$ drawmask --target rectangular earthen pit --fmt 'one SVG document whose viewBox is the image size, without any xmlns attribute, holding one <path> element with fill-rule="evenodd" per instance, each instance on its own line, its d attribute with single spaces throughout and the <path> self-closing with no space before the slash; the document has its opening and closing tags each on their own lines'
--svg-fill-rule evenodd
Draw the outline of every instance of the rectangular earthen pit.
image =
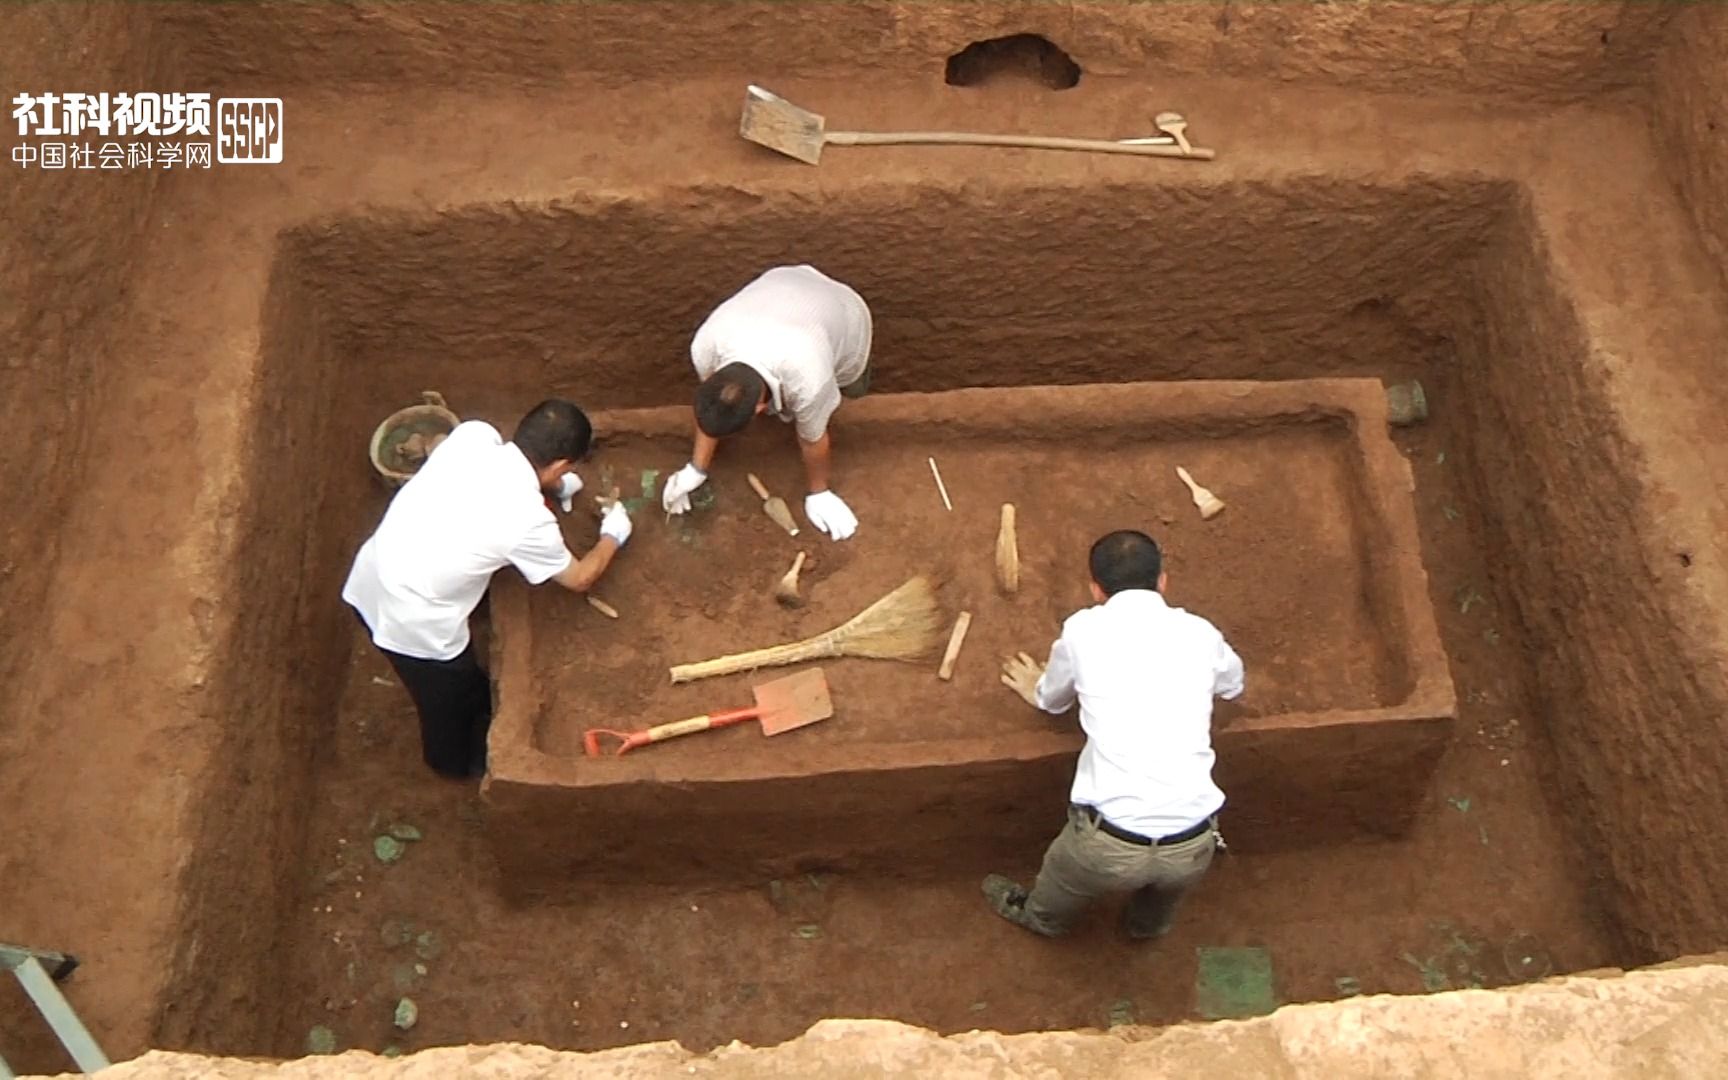
<svg viewBox="0 0 1728 1080">
<path fill-rule="evenodd" d="M 669 522 L 653 500 L 637 515 L 637 533 L 598 593 L 623 613 L 612 622 L 558 588 L 529 589 L 507 574 L 493 587 L 493 658 L 499 695 L 487 796 L 498 854 L 511 886 L 536 892 L 574 874 L 716 880 L 819 866 L 883 865 L 905 872 L 1021 853 L 1059 819 L 1079 735 L 1075 722 L 1030 711 L 998 684 L 999 658 L 1019 648 L 1043 655 L 1065 616 L 1086 603 L 1088 545 L 1111 528 L 1141 527 L 1165 543 L 1172 601 L 1212 618 L 1246 658 L 1249 695 L 1220 711 L 1219 761 L 1232 839 L 1252 848 L 1330 842 L 1360 833 L 1396 834 L 1409 821 L 1449 732 L 1454 697 L 1427 596 L 1405 464 L 1386 434 L 1384 392 L 1374 379 L 1267 383 L 1203 382 L 967 391 L 876 397 L 845 406 L 837 426 L 837 487 L 861 517 L 858 536 L 839 546 L 807 530 L 794 540 L 766 519 L 744 481 L 749 470 L 787 496 L 802 490 L 790 432 L 770 423 L 724 447 L 709 484 L 713 503 Z M 582 757 L 585 727 L 634 728 L 751 703 L 750 686 L 778 670 L 670 685 L 669 665 L 809 636 L 842 622 L 915 572 L 940 578 L 948 612 L 973 611 L 974 623 L 953 682 L 937 681 L 934 666 L 851 659 L 825 661 L 837 712 L 829 722 L 768 740 L 752 727 L 710 732 L 613 758 Z M 687 409 L 667 408 L 604 415 L 589 491 L 613 479 L 634 494 L 646 469 L 667 476 L 687 455 Z M 1013 600 L 996 594 L 992 555 L 1000 504 L 1018 504 L 1023 588 Z M 809 552 L 803 611 L 778 608 L 768 590 L 800 548 Z M 1181 463 L 1230 503 L 1221 517 L 1202 522 L 1173 471 Z M 564 519 L 577 551 L 594 542 L 592 514 Z M 927 466 L 936 457 L 956 507 L 945 511 Z"/>
</svg>

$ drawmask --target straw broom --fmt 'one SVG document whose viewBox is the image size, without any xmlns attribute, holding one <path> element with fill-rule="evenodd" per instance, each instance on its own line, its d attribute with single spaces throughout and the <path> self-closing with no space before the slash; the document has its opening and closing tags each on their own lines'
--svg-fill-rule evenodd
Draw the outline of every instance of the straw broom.
<svg viewBox="0 0 1728 1080">
<path fill-rule="evenodd" d="M 936 597 L 937 585 L 920 575 L 907 581 L 841 626 L 806 640 L 671 668 L 671 682 L 679 683 L 768 667 L 836 657 L 854 657 L 914 662 L 928 658 L 941 646 L 946 625 Z"/>
</svg>

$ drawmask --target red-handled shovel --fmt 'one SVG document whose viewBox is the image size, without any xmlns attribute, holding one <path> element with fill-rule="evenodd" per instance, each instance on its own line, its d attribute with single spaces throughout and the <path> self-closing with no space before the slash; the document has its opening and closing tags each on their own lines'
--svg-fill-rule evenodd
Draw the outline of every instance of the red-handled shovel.
<svg viewBox="0 0 1728 1080">
<path fill-rule="evenodd" d="M 591 757 L 602 756 L 600 736 L 609 736 L 622 740 L 615 753 L 621 755 L 635 748 L 694 733 L 759 719 L 764 736 L 776 735 L 830 718 L 834 713 L 823 669 L 813 668 L 753 687 L 754 706 L 701 715 L 632 732 L 596 728 L 585 731 L 583 738 L 585 753 Z"/>
</svg>

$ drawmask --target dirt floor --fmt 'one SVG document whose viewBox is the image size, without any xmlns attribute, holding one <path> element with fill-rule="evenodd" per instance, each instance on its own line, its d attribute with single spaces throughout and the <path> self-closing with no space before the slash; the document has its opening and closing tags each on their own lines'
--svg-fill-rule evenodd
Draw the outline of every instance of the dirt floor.
<svg viewBox="0 0 1728 1080">
<path fill-rule="evenodd" d="M 782 425 L 766 423 L 724 450 L 713 480 L 714 505 L 668 524 L 655 508 L 642 511 L 639 534 L 598 593 L 628 615 L 613 623 L 567 595 L 533 592 L 535 665 L 552 672 L 537 742 L 550 754 L 579 755 L 584 727 L 627 727 L 723 708 L 752 684 L 747 674 L 669 686 L 667 666 L 815 635 L 850 618 L 916 572 L 941 580 L 949 614 L 968 609 L 976 616 L 952 684 L 933 683 L 932 667 L 857 661 L 827 664 L 838 720 L 776 743 L 739 742 L 739 731 L 657 747 L 656 763 L 673 768 L 719 755 L 788 761 L 847 745 L 865 761 L 871 745 L 979 735 L 983 724 L 1000 733 L 1044 729 L 1048 721 L 1005 697 L 996 677 L 1000 657 L 1022 649 L 1043 656 L 1065 616 L 1087 604 L 1085 557 L 1090 541 L 1117 527 L 1145 528 L 1168 547 L 1172 602 L 1207 614 L 1245 654 L 1259 658 L 1244 715 L 1380 706 L 1399 660 L 1395 630 L 1377 627 L 1367 601 L 1369 565 L 1354 530 L 1357 484 L 1350 440 L 1342 426 L 1297 425 L 1257 435 L 1144 444 L 1132 438 L 991 445 L 974 441 L 932 443 L 915 437 L 841 447 L 835 487 L 862 518 L 855 540 L 837 546 L 807 527 L 794 539 L 768 520 L 744 479 L 748 470 L 801 508 L 802 473 L 792 436 Z M 1017 503 L 1025 595 L 1011 602 L 996 598 L 992 562 L 1000 505 Z M 687 444 L 608 446 L 603 459 L 625 476 L 668 476 L 689 458 Z M 1172 469 L 1180 462 L 1230 500 L 1235 511 L 1202 523 Z M 805 609 L 788 613 L 769 593 L 799 549 L 807 551 Z M 580 551 L 594 543 L 592 516 L 566 517 L 569 540 Z M 956 510 L 945 511 L 927 466 L 934 453 Z M 1281 566 L 1276 576 L 1243 572 L 1274 553 Z M 1303 610 L 1299 633 L 1277 612 Z"/>
<path fill-rule="evenodd" d="M 1580 970 L 1614 961 L 1582 870 L 1569 853 L 1540 785 L 1546 754 L 1528 689 L 1529 661 L 1491 583 L 1443 404 L 1435 421 L 1397 437 L 1413 468 L 1433 598 L 1460 695 L 1460 731 L 1408 840 L 1220 860 L 1167 940 L 1151 949 L 1127 949 L 1103 913 L 1067 942 L 1038 941 L 989 914 L 971 877 L 915 883 L 840 875 L 794 878 L 737 890 L 594 888 L 568 904 L 513 907 L 498 898 L 476 790 L 435 780 L 418 767 L 412 710 L 380 657 L 356 637 L 334 744 L 321 761 L 288 948 L 297 961 L 276 1002 L 282 1019 L 271 1052 L 302 1053 L 311 1027 L 327 1025 L 342 1044 L 377 1049 L 513 1039 L 581 1049 L 672 1037 L 694 1046 L 783 1040 L 823 1015 L 906 1018 L 944 1030 L 1068 1028 L 1195 1017 L 1196 947 L 1257 944 L 1270 950 L 1281 1001 L 1512 982 L 1501 952 L 1512 939 L 1534 934 L 1553 970 Z M 1288 481 L 1328 456 L 1325 442 L 1269 436 L 1265 475 Z M 424 834 L 389 866 L 372 853 L 373 837 L 400 822 Z M 900 512 L 928 520 L 924 485 L 914 483 L 898 510 L 859 499 L 865 527 Z M 770 464 L 778 441 L 767 436 L 727 458 L 730 469 L 761 456 L 783 491 L 795 470 Z M 1239 474 L 1219 490 L 1258 497 L 1301 516 L 1294 498 Z M 615 598 L 631 619 L 641 607 L 632 564 L 621 561 Z M 407 1035 L 391 1027 L 392 1010 L 405 993 L 419 1005 L 420 1023 Z M 977 484 L 967 454 L 945 452 L 959 492 Z M 569 623 L 572 646 L 604 629 L 584 606 Z M 1199 539 L 1187 505 L 1172 499 L 1170 534 Z M 857 463 L 866 492 L 900 471 L 896 465 Z M 1030 875 L 1040 853 L 1034 848 L 1006 872 Z M 1232 475 L 1219 449 L 1211 471 Z M 908 476 L 923 458 L 906 446 Z M 666 559 L 694 547 L 665 544 Z M 968 654 L 981 672 L 987 649 Z M 792 546 L 760 531 L 776 550 Z"/>
</svg>

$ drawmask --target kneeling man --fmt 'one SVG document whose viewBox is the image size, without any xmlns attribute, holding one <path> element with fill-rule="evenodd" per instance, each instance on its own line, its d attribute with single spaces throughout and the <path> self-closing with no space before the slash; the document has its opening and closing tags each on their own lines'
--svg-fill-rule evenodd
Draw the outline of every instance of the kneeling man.
<svg viewBox="0 0 1728 1080">
<path fill-rule="evenodd" d="M 1096 604 L 1069 617 L 1043 668 L 1024 653 L 1008 662 L 1001 680 L 1035 708 L 1061 715 L 1077 702 L 1087 741 L 1079 757 L 1065 829 L 1051 842 L 1031 892 L 999 874 L 986 877 L 982 889 L 993 908 L 1007 920 L 1046 937 L 1066 933 L 1092 901 L 1110 892 L 1133 892 L 1123 920 L 1130 938 L 1157 938 L 1169 929 L 1179 900 L 1208 870 L 1216 845 L 1215 816 L 1225 799 L 1212 780 L 1211 714 L 1213 696 L 1234 699 L 1244 690 L 1244 665 L 1219 631 L 1207 620 L 1167 604 L 1162 594 L 1168 583 L 1157 544 L 1143 532 L 1117 531 L 1097 540 L 1090 552 L 1090 589 Z"/>
</svg>

